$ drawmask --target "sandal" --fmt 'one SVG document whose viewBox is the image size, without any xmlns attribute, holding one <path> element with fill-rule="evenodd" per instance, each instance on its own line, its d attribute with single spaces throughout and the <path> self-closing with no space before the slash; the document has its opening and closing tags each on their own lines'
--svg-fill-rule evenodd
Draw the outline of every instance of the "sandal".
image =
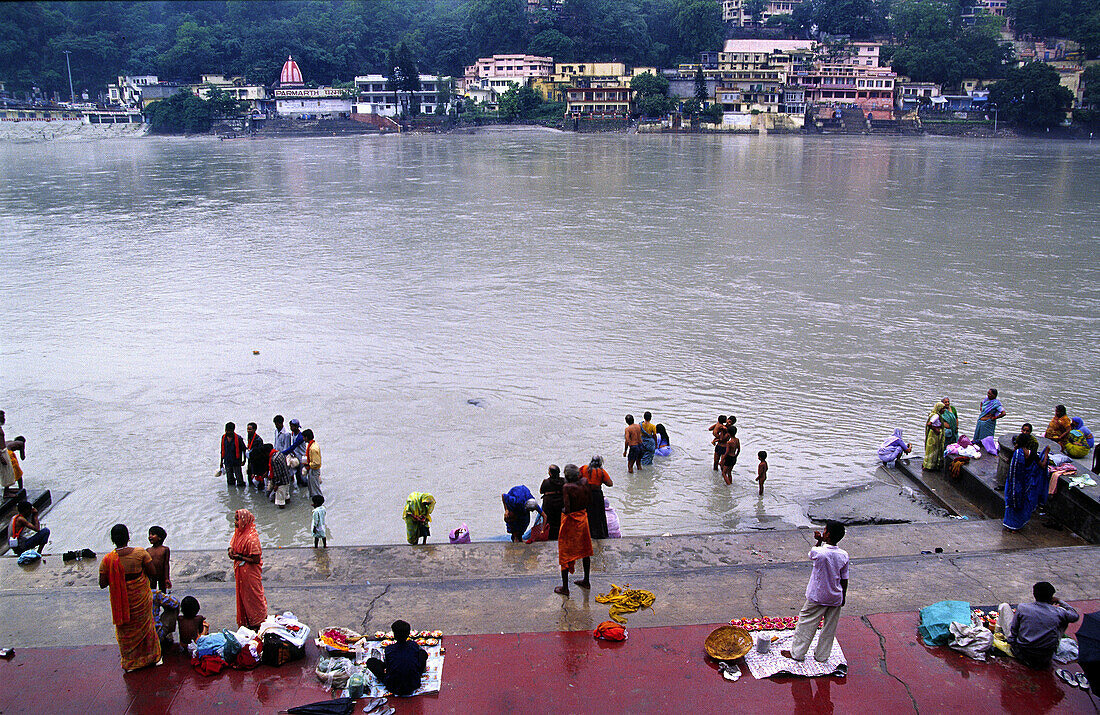
<svg viewBox="0 0 1100 715">
<path fill-rule="evenodd" d="M 85 559 L 96 559 L 96 553 L 90 549 L 86 548 L 80 552 L 81 557 Z"/>
<path fill-rule="evenodd" d="M 1058 669 L 1055 674 L 1065 682 L 1073 687 L 1077 687 L 1077 682 L 1075 674 L 1063 669 Z"/>
<path fill-rule="evenodd" d="M 1074 674 L 1076 686 L 1086 691 L 1091 687 L 1088 680 L 1083 672 Z"/>
</svg>

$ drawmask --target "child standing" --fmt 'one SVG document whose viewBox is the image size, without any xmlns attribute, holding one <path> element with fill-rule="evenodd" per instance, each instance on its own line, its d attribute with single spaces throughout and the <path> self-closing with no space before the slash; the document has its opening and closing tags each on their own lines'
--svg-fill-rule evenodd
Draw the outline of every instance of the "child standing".
<svg viewBox="0 0 1100 715">
<path fill-rule="evenodd" d="M 758 454 L 759 461 L 756 480 L 759 485 L 759 495 L 763 496 L 764 490 L 764 482 L 766 481 L 768 468 L 767 457 L 767 451 L 759 451 Z"/>
<path fill-rule="evenodd" d="M 326 510 L 323 505 L 325 500 L 323 496 L 318 494 L 312 497 L 312 503 L 314 507 L 312 514 L 312 532 L 314 539 L 314 546 L 316 549 L 320 541 L 323 545 L 327 549 L 326 516 Z"/>
<path fill-rule="evenodd" d="M 171 589 L 170 568 L 170 548 L 164 545 L 167 535 L 163 528 L 157 525 L 150 527 L 148 538 L 151 545 L 147 551 L 152 561 L 154 574 L 150 579 L 150 584 L 153 591 L 161 591 L 166 593 Z"/>
<path fill-rule="evenodd" d="M 204 617 L 199 614 L 200 606 L 198 601 L 192 596 L 187 596 L 180 602 L 180 615 L 177 621 L 177 626 L 179 634 L 179 640 L 181 647 L 185 648 L 201 636 L 207 634 L 209 629 Z"/>
</svg>

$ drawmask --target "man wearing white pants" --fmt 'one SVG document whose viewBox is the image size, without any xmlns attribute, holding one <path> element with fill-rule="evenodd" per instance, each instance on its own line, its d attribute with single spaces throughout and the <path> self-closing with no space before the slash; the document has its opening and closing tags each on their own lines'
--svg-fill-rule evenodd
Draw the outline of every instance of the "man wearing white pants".
<svg viewBox="0 0 1100 715">
<path fill-rule="evenodd" d="M 837 522 L 828 522 L 823 532 L 813 532 L 818 544 L 808 552 L 814 566 L 806 590 L 806 601 L 800 613 L 791 649 L 781 651 L 781 655 L 799 662 L 803 661 L 812 641 L 819 622 L 823 623 L 814 656 L 818 662 L 827 662 L 831 653 L 841 609 L 846 600 L 849 572 L 849 557 L 847 552 L 836 546 L 845 534 L 845 527 Z"/>
</svg>

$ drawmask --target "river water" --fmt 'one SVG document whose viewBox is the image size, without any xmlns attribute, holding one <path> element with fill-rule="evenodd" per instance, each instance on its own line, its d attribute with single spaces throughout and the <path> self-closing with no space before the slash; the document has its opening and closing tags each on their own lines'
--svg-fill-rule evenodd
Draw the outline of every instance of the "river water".
<svg viewBox="0 0 1100 715">
<path fill-rule="evenodd" d="M 224 141 L 158 138 L 0 146 L 0 295 L 8 323 L 0 341 L 0 408 L 7 410 L 7 436 L 28 436 L 27 484 L 69 493 L 48 514 L 56 549 L 106 547 L 108 527 L 122 520 L 144 541 L 144 529 L 159 522 L 175 548 L 224 547 L 235 508 L 252 507 L 266 545 L 305 545 L 311 508 L 300 498 L 283 511 L 215 476 L 222 424 L 256 421 L 270 442 L 274 413 L 298 418 L 319 437 L 333 545 L 402 542 L 401 508 L 411 490 L 436 494 L 433 542 L 464 521 L 476 540 L 503 535 L 501 492 L 523 482 L 536 492 L 549 463 L 582 462 L 603 453 L 616 485 L 606 491 L 628 534 L 708 532 L 805 523 L 805 502 L 873 479 L 873 449 L 898 425 L 915 441 L 933 402 L 949 394 L 958 406 L 963 429 L 972 431 L 980 397 L 995 385 L 1009 413 L 999 431 L 1045 422 L 1057 401 L 1097 427 L 1100 184 L 1098 144 L 915 138 L 576 135 L 537 131 L 491 131 L 470 135 Z M 621 457 L 624 413 L 649 409 L 670 432 L 674 455 L 630 476 Z M 708 427 L 719 412 L 736 414 L 744 449 L 730 488 L 712 470 Z M 767 494 L 759 500 L 753 480 L 758 449 L 770 452 Z"/>
</svg>

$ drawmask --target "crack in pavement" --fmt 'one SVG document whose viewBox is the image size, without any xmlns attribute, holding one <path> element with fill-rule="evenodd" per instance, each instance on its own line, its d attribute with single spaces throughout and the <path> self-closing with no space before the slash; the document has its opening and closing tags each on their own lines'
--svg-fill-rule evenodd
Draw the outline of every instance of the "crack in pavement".
<svg viewBox="0 0 1100 715">
<path fill-rule="evenodd" d="M 919 708 L 916 700 L 908 684 L 898 676 L 890 672 L 887 662 L 885 638 L 871 622 L 868 616 L 860 616 L 860 620 L 878 636 L 881 653 L 880 660 L 880 667 L 884 673 L 893 678 L 905 688 L 907 694 L 911 701 L 915 713 L 919 713 Z"/>
<path fill-rule="evenodd" d="M 376 596 L 370 603 L 367 608 L 366 612 L 361 625 L 361 630 L 365 631 L 368 623 L 370 621 L 371 613 L 377 601 L 387 594 L 390 588 L 390 584 L 387 584 L 381 593 Z"/>
<path fill-rule="evenodd" d="M 762 583 L 763 572 L 758 570 L 756 573 L 756 583 L 751 598 L 751 603 L 758 614 L 761 618 L 765 617 L 759 606 L 758 596 Z"/>
<path fill-rule="evenodd" d="M 962 576 L 972 582 L 989 595 L 991 601 L 996 600 L 993 590 L 986 584 L 967 571 L 956 562 L 956 559 L 967 558 L 970 556 L 961 554 L 958 556 L 947 557 L 945 560 L 959 571 Z"/>
</svg>

